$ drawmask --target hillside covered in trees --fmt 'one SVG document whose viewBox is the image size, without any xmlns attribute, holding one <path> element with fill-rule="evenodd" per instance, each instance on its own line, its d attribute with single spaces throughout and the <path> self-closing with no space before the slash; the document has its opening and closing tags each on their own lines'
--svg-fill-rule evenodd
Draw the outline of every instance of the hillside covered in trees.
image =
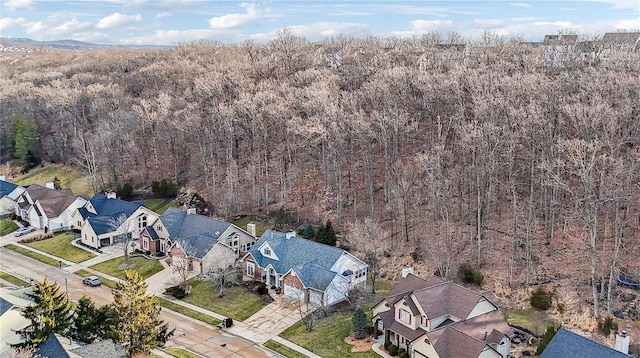
<svg viewBox="0 0 640 358">
<path fill-rule="evenodd" d="M 33 157 L 83 167 L 95 191 L 128 183 L 135 188 L 149 187 L 153 181 L 166 179 L 198 191 L 208 201 L 212 212 L 221 218 L 243 213 L 295 212 L 301 224 L 331 220 L 339 231 L 349 234 L 353 222 L 378 224 L 386 242 L 384 259 L 392 272 L 407 263 L 451 277 L 459 263 L 467 262 L 485 272 L 486 281 L 508 287 L 526 287 L 545 281 L 566 280 L 574 294 L 571 309 L 587 305 L 595 316 L 608 309 L 618 269 L 640 273 L 639 189 L 640 139 L 640 57 L 637 52 L 595 60 L 574 59 L 560 67 L 546 67 L 541 58 L 542 48 L 513 41 L 496 41 L 464 46 L 447 46 L 428 41 L 340 38 L 313 43 L 286 33 L 267 45 L 248 43 L 232 45 L 204 42 L 163 50 L 133 50 L 111 49 L 84 52 L 58 51 L 3 56 L 0 102 L 2 161 L 21 154 L 24 164 L 34 164 Z M 39 147 L 18 147 L 15 136 L 19 129 L 40 137 Z"/>
</svg>

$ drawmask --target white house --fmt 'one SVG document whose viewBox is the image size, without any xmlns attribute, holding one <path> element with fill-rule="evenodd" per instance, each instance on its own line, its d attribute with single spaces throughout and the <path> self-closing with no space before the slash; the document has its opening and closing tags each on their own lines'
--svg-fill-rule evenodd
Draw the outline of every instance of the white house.
<svg viewBox="0 0 640 358">
<path fill-rule="evenodd" d="M 7 215 L 11 213 L 15 212 L 15 204 L 18 198 L 23 194 L 26 189 L 24 187 L 5 181 L 3 177 L 0 177 L 0 216 Z"/>
<path fill-rule="evenodd" d="M 158 215 L 138 202 L 130 202 L 118 199 L 112 194 L 96 194 L 82 207 L 77 210 L 74 216 L 75 225 L 79 225 L 81 234 L 81 242 L 86 245 L 96 248 L 112 245 L 118 241 L 120 235 L 126 232 L 134 239 L 137 240 L 142 229 L 146 227 L 148 223 L 157 220 Z"/>
<path fill-rule="evenodd" d="M 36 184 L 29 185 L 26 189 L 17 199 L 15 203 L 15 213 L 32 226 L 38 229 L 48 229 L 52 231 L 59 231 L 74 228 L 74 223 L 73 219 L 75 211 L 85 205 L 87 201 L 83 198 L 75 195 L 69 190 L 55 190 L 52 183 L 47 183 L 47 187 Z"/>
<path fill-rule="evenodd" d="M 246 278 L 258 280 L 281 289 L 285 296 L 299 299 L 326 307 L 346 299 L 350 289 L 366 283 L 368 265 L 345 250 L 297 237 L 294 233 L 282 233 L 268 229 L 256 243 L 253 248 L 243 258 L 243 270 Z"/>
</svg>

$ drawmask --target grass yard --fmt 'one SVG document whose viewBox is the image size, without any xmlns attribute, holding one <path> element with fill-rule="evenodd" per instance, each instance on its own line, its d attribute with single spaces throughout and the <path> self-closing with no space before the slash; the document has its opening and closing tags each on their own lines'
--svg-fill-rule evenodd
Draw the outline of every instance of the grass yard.
<svg viewBox="0 0 640 358">
<path fill-rule="evenodd" d="M 8 234 L 18 229 L 18 225 L 15 224 L 12 220 L 8 219 L 1 219 L 0 222 L 0 236 L 3 236 Z"/>
<path fill-rule="evenodd" d="M 138 271 L 142 278 L 146 279 L 158 272 L 162 271 L 163 267 L 158 260 L 147 259 L 143 257 L 130 257 L 129 261 L 135 265 L 130 269 Z M 124 270 L 117 269 L 126 259 L 122 256 L 91 266 L 90 268 L 103 273 L 122 279 L 124 279 Z"/>
<path fill-rule="evenodd" d="M 33 248 L 76 263 L 82 262 L 97 256 L 87 251 L 74 246 L 70 243 L 75 239 L 73 235 L 66 233 L 58 233 L 52 238 L 25 244 L 28 246 Z"/>
<path fill-rule="evenodd" d="M 542 335 L 547 327 L 556 323 L 552 320 L 551 320 L 545 312 L 531 308 L 526 310 L 517 310 L 508 312 L 507 323 L 526 328 L 530 330 L 539 336 Z"/>
<path fill-rule="evenodd" d="M 264 347 L 268 348 L 288 358 L 306 358 L 306 356 L 292 349 L 277 342 L 272 340 L 268 340 L 268 341 L 264 343 Z"/>
<path fill-rule="evenodd" d="M 217 313 L 236 320 L 243 321 L 265 306 L 265 303 L 257 296 L 249 292 L 242 287 L 237 286 L 226 288 L 224 297 L 220 298 L 217 297 L 218 289 L 213 286 L 211 282 L 197 279 L 192 279 L 186 282 L 192 286 L 192 291 L 190 295 L 183 299 L 183 301 L 194 305 Z"/>
<path fill-rule="evenodd" d="M 117 282 L 98 275 L 93 274 L 93 273 L 86 270 L 81 269 L 74 272 L 77 275 L 81 277 L 97 276 L 100 277 L 102 284 L 103 284 L 108 287 L 114 289 L 116 288 Z"/>
<path fill-rule="evenodd" d="M 235 221 L 233 224 L 246 231 L 248 222 L 253 222 L 256 226 L 256 236 L 259 237 L 268 229 L 273 228 L 274 224 L 273 222 L 263 222 L 255 220 L 250 216 L 246 216 L 243 218 Z"/>
<path fill-rule="evenodd" d="M 149 209 L 161 215 L 170 207 L 176 208 L 177 206 L 173 200 L 174 199 L 147 199 L 143 201 L 143 205 Z"/>
<path fill-rule="evenodd" d="M 18 278 L 5 272 L 0 271 L 0 279 L 1 279 L 10 283 L 16 286 L 23 287 L 25 287 L 29 285 L 29 283 Z"/>
<path fill-rule="evenodd" d="M 85 178 L 82 172 L 74 169 L 58 166 L 51 166 L 43 168 L 39 168 L 32 170 L 28 173 L 14 179 L 13 183 L 20 185 L 39 184 L 44 186 L 46 182 L 52 182 L 56 176 L 60 181 L 61 187 L 64 189 L 71 189 L 75 195 L 79 195 L 84 194 L 92 196 L 93 194 L 90 184 Z"/>
<path fill-rule="evenodd" d="M 165 348 L 163 351 L 175 357 L 180 358 L 199 358 L 200 356 L 183 349 L 177 348 Z"/>
<path fill-rule="evenodd" d="M 300 321 L 280 334 L 280 336 L 305 348 L 323 357 L 343 357 L 366 358 L 376 358 L 380 356 L 371 350 L 367 352 L 355 353 L 351 353 L 352 346 L 345 342 L 345 338 L 350 334 L 352 327 L 352 312 L 338 312 L 317 321 L 314 331 L 308 332 L 303 321 Z M 365 313 L 369 311 L 367 306 Z"/>
<path fill-rule="evenodd" d="M 58 260 L 52 259 L 48 257 L 12 244 L 4 246 L 8 249 L 16 252 L 24 256 L 26 256 L 52 266 L 59 267 L 60 264 Z"/>
<path fill-rule="evenodd" d="M 158 300 L 161 306 L 170 310 L 198 320 L 213 326 L 215 326 L 221 323 L 220 320 L 210 316 L 191 309 L 180 305 L 173 302 L 164 298 L 158 297 Z"/>
</svg>

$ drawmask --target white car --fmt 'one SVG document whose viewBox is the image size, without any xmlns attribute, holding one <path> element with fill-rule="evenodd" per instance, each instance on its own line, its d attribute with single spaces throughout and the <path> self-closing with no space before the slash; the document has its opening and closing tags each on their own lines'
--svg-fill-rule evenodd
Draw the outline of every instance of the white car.
<svg viewBox="0 0 640 358">
<path fill-rule="evenodd" d="M 35 231 L 36 229 L 30 226 L 26 227 L 24 227 L 19 229 L 14 232 L 14 235 L 17 237 L 30 233 Z"/>
<path fill-rule="evenodd" d="M 101 280 L 99 277 L 95 276 L 91 276 L 84 278 L 83 281 L 84 284 L 90 286 L 100 286 L 101 284 Z"/>
</svg>

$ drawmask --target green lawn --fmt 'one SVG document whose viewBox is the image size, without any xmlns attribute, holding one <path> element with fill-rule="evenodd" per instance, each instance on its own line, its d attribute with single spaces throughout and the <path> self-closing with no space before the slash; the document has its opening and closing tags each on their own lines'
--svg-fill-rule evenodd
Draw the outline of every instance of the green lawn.
<svg viewBox="0 0 640 358">
<path fill-rule="evenodd" d="M 180 358 L 198 358 L 201 356 L 192 353 L 186 350 L 178 348 L 165 348 L 164 351 L 169 354 L 175 357 Z"/>
<path fill-rule="evenodd" d="M 556 323 L 552 320 L 551 320 L 545 312 L 531 308 L 526 310 L 517 310 L 508 312 L 508 316 L 507 323 L 526 328 L 530 330 L 539 336 L 542 335 L 547 327 Z"/>
<path fill-rule="evenodd" d="M 16 252 L 20 254 L 34 259 L 44 263 L 52 266 L 59 267 L 60 265 L 59 261 L 52 259 L 48 257 L 17 246 L 12 244 L 4 246 L 8 249 Z"/>
<path fill-rule="evenodd" d="M 350 334 L 352 327 L 352 312 L 339 312 L 318 320 L 313 331 L 308 332 L 303 321 L 300 321 L 280 334 L 280 336 L 305 348 L 323 357 L 342 357 L 369 358 L 380 357 L 376 353 L 371 350 L 367 352 L 355 353 L 351 353 L 352 346 L 345 342 L 345 338 Z M 365 310 L 370 316 L 370 311 L 366 308 Z"/>
<path fill-rule="evenodd" d="M 70 243 L 75 239 L 73 235 L 66 233 L 58 233 L 52 238 L 26 244 L 26 245 L 38 250 L 49 253 L 49 254 L 77 263 L 85 261 L 97 256 L 87 251 L 74 246 Z"/>
<path fill-rule="evenodd" d="M 11 283 L 16 286 L 18 286 L 25 287 L 29 285 L 29 283 L 7 273 L 0 271 L 0 279 L 4 280 Z"/>
<path fill-rule="evenodd" d="M 196 279 L 192 279 L 186 282 L 192 286 L 192 291 L 190 295 L 183 299 L 183 301 L 194 305 L 217 313 L 236 320 L 243 321 L 265 306 L 265 304 L 258 296 L 251 293 L 241 287 L 232 287 L 226 288 L 224 297 L 220 298 L 217 297 L 218 289 L 212 285 L 210 281 Z"/>
<path fill-rule="evenodd" d="M 288 358 L 306 358 L 306 355 L 300 353 L 292 349 L 277 342 L 272 340 L 268 340 L 268 341 L 264 343 L 264 346 Z"/>
<path fill-rule="evenodd" d="M 93 273 L 86 270 L 81 269 L 74 272 L 77 275 L 83 277 L 96 276 L 100 277 L 102 284 L 103 284 L 108 287 L 114 289 L 116 288 L 117 282 L 106 278 L 102 276 L 98 275 L 96 275 Z"/>
<path fill-rule="evenodd" d="M 3 236 L 8 234 L 18 229 L 18 225 L 15 224 L 12 220 L 8 219 L 1 219 L 0 222 L 0 236 Z"/>
<path fill-rule="evenodd" d="M 52 182 L 56 176 L 60 181 L 61 187 L 64 189 L 71 189 L 74 194 L 77 195 L 85 194 L 92 197 L 93 193 L 90 184 L 85 178 L 82 172 L 74 169 L 55 166 L 51 167 L 39 168 L 30 171 L 30 172 L 15 179 L 13 183 L 20 185 L 38 184 L 43 185 L 47 182 Z"/>
<path fill-rule="evenodd" d="M 263 222 L 256 220 L 250 216 L 246 216 L 243 218 L 235 221 L 233 224 L 242 229 L 245 230 L 247 229 L 247 224 L 252 221 L 256 226 L 256 236 L 259 237 L 268 229 L 273 228 L 274 224 L 273 222 Z"/>
<path fill-rule="evenodd" d="M 158 272 L 162 271 L 163 267 L 158 260 L 148 259 L 141 257 L 130 257 L 129 261 L 135 265 L 130 269 L 138 271 L 144 280 Z M 124 263 L 124 257 L 118 257 L 89 267 L 95 270 L 124 280 L 124 271 L 117 268 Z"/>
<path fill-rule="evenodd" d="M 180 305 L 173 302 L 164 298 L 158 297 L 158 300 L 161 306 L 184 315 L 214 326 L 215 326 L 221 323 L 220 320 L 210 316 L 191 309 Z"/>
<path fill-rule="evenodd" d="M 147 199 L 143 201 L 143 205 L 149 209 L 161 215 L 170 207 L 176 208 L 177 206 L 173 199 Z"/>
</svg>

